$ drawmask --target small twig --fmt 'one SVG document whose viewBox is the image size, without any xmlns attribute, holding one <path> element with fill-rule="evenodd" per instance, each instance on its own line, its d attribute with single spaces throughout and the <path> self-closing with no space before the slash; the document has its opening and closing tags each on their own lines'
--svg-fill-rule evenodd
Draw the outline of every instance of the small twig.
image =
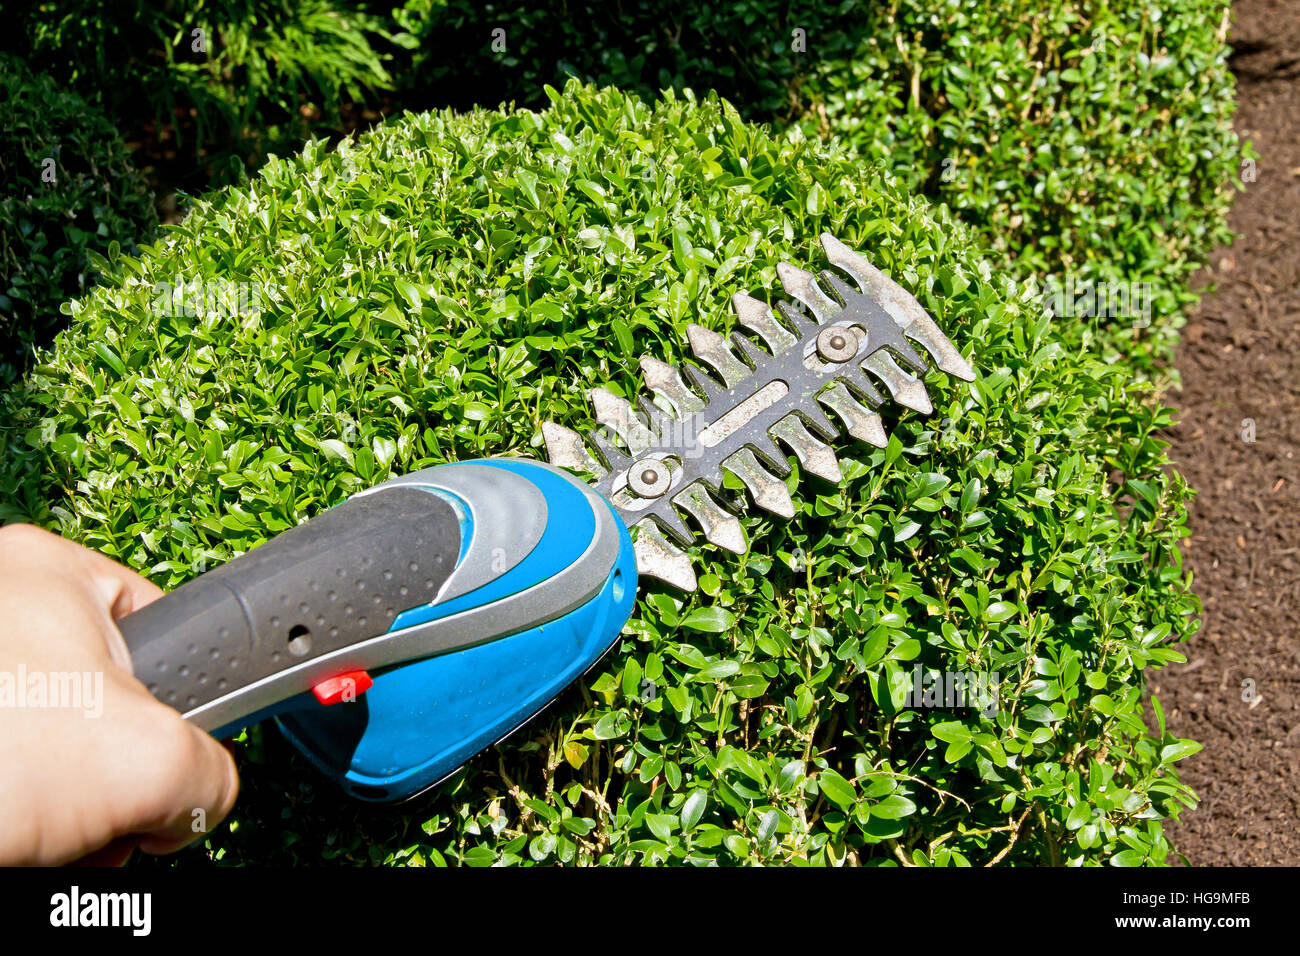
<svg viewBox="0 0 1300 956">
<path fill-rule="evenodd" d="M 890 847 L 895 857 L 899 860 L 901 865 L 905 867 L 916 867 L 915 863 L 908 859 L 895 839 L 890 839 L 886 841 Z"/>
<path fill-rule="evenodd" d="M 914 776 L 893 771 L 881 770 L 874 770 L 854 778 L 855 782 L 863 777 L 878 775 L 885 775 L 915 783 L 928 788 L 941 796 L 950 797 L 962 805 L 969 811 L 973 812 L 973 809 L 967 801 L 952 793 L 937 787 L 925 780 Z"/>
<path fill-rule="evenodd" d="M 1004 859 L 1017 842 L 1024 822 L 1034 807 L 1032 803 L 1020 817 L 1015 826 L 1007 846 L 990 860 L 985 867 L 992 867 Z M 1055 850 L 1054 843 L 1051 843 L 1053 857 L 1055 862 L 1056 855 Z"/>
<path fill-rule="evenodd" d="M 504 757 L 499 754 L 498 765 L 498 774 L 505 783 L 508 792 L 516 802 L 520 812 L 520 824 L 526 824 L 533 815 L 533 811 L 525 803 L 526 797 L 521 790 L 505 770 Z"/>
</svg>

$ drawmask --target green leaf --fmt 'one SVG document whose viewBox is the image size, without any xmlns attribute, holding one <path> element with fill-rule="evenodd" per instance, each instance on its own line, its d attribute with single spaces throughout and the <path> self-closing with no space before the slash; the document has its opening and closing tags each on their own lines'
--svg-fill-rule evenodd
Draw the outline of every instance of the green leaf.
<svg viewBox="0 0 1300 956">
<path fill-rule="evenodd" d="M 729 683 L 730 688 L 739 698 L 751 699 L 763 696 L 770 686 L 770 682 L 758 674 L 741 674 Z"/>
<path fill-rule="evenodd" d="M 422 296 L 418 287 L 414 284 L 406 280 L 399 279 L 394 282 L 394 286 L 398 292 L 407 302 L 413 311 L 418 312 L 422 303 Z"/>
<path fill-rule="evenodd" d="M 819 183 L 814 182 L 807 194 L 805 202 L 806 210 L 810 216 L 818 216 L 824 211 L 827 206 L 827 202 L 826 193 Z"/>
<path fill-rule="evenodd" d="M 999 623 L 1012 617 L 1017 613 L 1017 609 L 1015 605 L 1009 602 L 998 601 L 990 603 L 984 614 L 985 620 L 991 623 Z"/>
<path fill-rule="evenodd" d="M 714 633 L 722 633 L 734 626 L 735 620 L 731 613 L 719 607 L 696 608 L 680 620 L 680 626 L 703 632 Z"/>
<path fill-rule="evenodd" d="M 352 455 L 350 448 L 344 443 L 336 439 L 327 439 L 320 442 L 319 446 L 327 459 L 338 460 L 351 461 Z"/>
<path fill-rule="evenodd" d="M 615 317 L 611 324 L 622 355 L 626 358 L 632 357 L 635 353 L 635 345 L 630 327 L 622 319 Z"/>
<path fill-rule="evenodd" d="M 537 177 L 530 171 L 526 169 L 518 169 L 515 174 L 515 178 L 523 191 L 530 201 L 533 207 L 537 209 L 541 205 L 537 191 Z"/>
<path fill-rule="evenodd" d="M 910 519 L 903 518 L 895 522 L 893 526 L 894 542 L 900 544 L 912 538 L 920 531 L 922 526 L 918 523 Z"/>
<path fill-rule="evenodd" d="M 942 741 L 950 743 L 969 743 L 972 738 L 972 733 L 969 727 L 961 721 L 947 721 L 930 727 L 933 736 Z"/>
<path fill-rule="evenodd" d="M 408 320 L 398 305 L 394 301 L 389 301 L 380 311 L 376 313 L 376 318 L 381 322 L 392 325 L 403 330 L 408 330 L 410 327 Z"/>
<path fill-rule="evenodd" d="M 1180 739 L 1161 748 L 1160 753 L 1160 763 L 1165 764 L 1176 762 L 1203 750 L 1203 745 L 1198 742 L 1187 739 Z"/>
<path fill-rule="evenodd" d="M 698 681 L 716 681 L 722 678 L 728 677 L 739 672 L 741 666 L 737 661 L 725 660 L 708 664 L 694 675 L 694 679 Z"/>
<path fill-rule="evenodd" d="M 93 346 L 94 352 L 115 372 L 120 376 L 125 374 L 126 369 L 124 364 L 116 352 L 107 345 L 101 342 L 96 342 Z"/>
<path fill-rule="evenodd" d="M 1066 827 L 1070 830 L 1077 830 L 1085 825 L 1092 817 L 1092 808 L 1087 802 L 1079 801 L 1071 810 L 1066 819 Z"/>
<path fill-rule="evenodd" d="M 639 699 L 641 692 L 642 669 L 640 664 L 635 658 L 631 658 L 624 667 L 621 684 L 621 689 L 624 696 L 630 699 Z"/>
<path fill-rule="evenodd" d="M 822 793 L 833 803 L 844 809 L 851 809 L 856 800 L 856 793 L 852 784 L 835 771 L 827 769 L 818 774 L 817 779 L 818 785 Z"/>
<path fill-rule="evenodd" d="M 887 797 L 871 806 L 870 811 L 873 817 L 890 820 L 897 820 L 915 814 L 917 807 L 913 801 L 899 794 L 895 794 Z"/>
<path fill-rule="evenodd" d="M 706 810 L 708 803 L 708 797 L 705 790 L 694 790 L 688 796 L 683 804 L 680 815 L 682 831 L 687 832 L 693 831 Z"/>
<path fill-rule="evenodd" d="M 608 713 L 600 718 L 591 730 L 593 736 L 598 740 L 611 740 L 623 735 L 618 728 L 616 714 Z"/>
</svg>

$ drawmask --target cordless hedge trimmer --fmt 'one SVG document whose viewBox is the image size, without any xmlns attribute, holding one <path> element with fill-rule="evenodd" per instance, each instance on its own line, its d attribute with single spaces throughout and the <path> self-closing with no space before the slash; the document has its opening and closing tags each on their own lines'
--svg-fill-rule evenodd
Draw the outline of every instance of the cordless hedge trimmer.
<svg viewBox="0 0 1300 956">
<path fill-rule="evenodd" d="M 550 421 L 542 426 L 551 465 L 520 458 L 496 458 L 431 467 L 369 488 L 119 621 L 137 675 L 155 696 L 219 738 L 270 716 L 313 763 L 358 799 L 403 800 L 441 781 L 474 755 L 523 725 L 610 648 L 633 610 L 639 577 L 654 577 L 685 591 L 695 590 L 688 516 L 711 544 L 740 554 L 748 547 L 735 502 L 723 488 L 723 471 L 734 474 L 766 512 L 793 518 L 785 445 L 805 471 L 831 482 L 841 481 L 839 462 L 826 442 L 838 436 L 828 410 L 860 441 L 884 447 L 880 384 L 896 402 L 927 415 L 933 408 L 921 377 L 928 367 L 911 343 L 922 345 L 942 371 L 970 382 L 974 372 L 916 299 L 839 241 L 823 234 L 828 262 L 854 280 L 856 289 L 830 270 L 815 276 L 783 262 L 777 274 L 794 303 L 778 302 L 775 309 L 743 293 L 732 300 L 739 321 L 762 345 L 737 332 L 730 341 L 693 323 L 688 329 L 691 350 L 711 371 L 687 362 L 683 373 L 652 357 L 640 362 L 652 399 L 640 399 L 640 410 L 602 388 L 590 394 L 599 427 L 589 439 Z M 592 475 L 591 486 L 561 468 Z"/>
</svg>

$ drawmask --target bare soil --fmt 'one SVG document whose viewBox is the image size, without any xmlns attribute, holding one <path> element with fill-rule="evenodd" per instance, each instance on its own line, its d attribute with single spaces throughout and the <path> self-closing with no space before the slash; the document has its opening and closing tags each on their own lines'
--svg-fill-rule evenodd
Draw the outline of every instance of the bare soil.
<svg viewBox="0 0 1300 956">
<path fill-rule="evenodd" d="M 1204 751 L 1179 765 L 1203 803 L 1169 831 L 1174 846 L 1194 865 L 1300 865 L 1300 455 L 1300 6 L 1293 0 L 1244 0 L 1236 5 L 1233 64 L 1240 104 L 1235 126 L 1259 153 L 1254 179 L 1239 196 L 1229 222 L 1241 239 L 1215 255 L 1207 276 L 1218 284 L 1187 325 L 1176 361 L 1183 383 L 1166 400 L 1182 411 L 1172 435 L 1174 460 L 1198 494 L 1192 505 L 1186 557 L 1204 608 L 1203 627 L 1183 648 L 1189 661 L 1158 674 L 1151 687 L 1166 709 L 1170 732 L 1204 742 Z"/>
</svg>

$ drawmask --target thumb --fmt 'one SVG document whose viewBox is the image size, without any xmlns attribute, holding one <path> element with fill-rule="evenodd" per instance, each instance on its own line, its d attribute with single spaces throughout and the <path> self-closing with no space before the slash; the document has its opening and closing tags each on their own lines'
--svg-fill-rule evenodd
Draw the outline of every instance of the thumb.
<svg viewBox="0 0 1300 956">
<path fill-rule="evenodd" d="M 138 817 L 127 826 L 144 852 L 156 855 L 174 852 L 205 836 L 229 814 L 238 796 L 239 782 L 235 762 L 229 750 L 206 733 L 188 724 L 182 724 L 179 739 L 141 756 L 145 760 L 156 759 L 152 770 L 144 771 L 150 779 L 142 780 L 136 793 L 149 796 L 138 808 Z"/>
</svg>

